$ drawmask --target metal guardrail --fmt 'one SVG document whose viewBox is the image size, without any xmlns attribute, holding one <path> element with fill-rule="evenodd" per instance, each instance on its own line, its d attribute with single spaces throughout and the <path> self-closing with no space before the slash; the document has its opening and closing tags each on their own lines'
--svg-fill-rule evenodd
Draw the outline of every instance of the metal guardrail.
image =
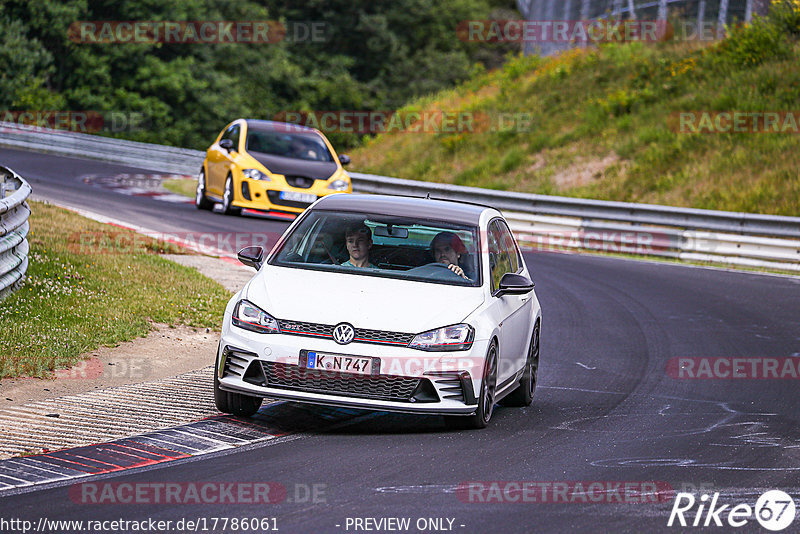
<svg viewBox="0 0 800 534">
<path fill-rule="evenodd" d="M 800 271 L 800 217 L 790 217 L 696 209 L 636 203 L 615 202 L 491 190 L 350 172 L 356 192 L 436 197 L 490 205 L 504 211 L 520 241 L 528 246 L 545 250 L 580 249 L 615 253 L 670 257 L 692 261 L 703 261 Z M 28 128 L 8 123 L 0 123 L 0 145 L 112 162 L 160 172 L 194 175 L 199 171 L 204 155 L 201 151 L 184 149 L 70 132 Z"/>
<path fill-rule="evenodd" d="M 526 20 L 534 22 L 549 21 L 591 21 L 612 18 L 616 20 L 667 20 L 671 14 L 679 16 L 686 24 L 685 31 L 676 32 L 675 38 L 686 39 L 697 37 L 691 33 L 702 27 L 714 31 L 715 36 L 723 36 L 726 25 L 737 21 L 751 22 L 753 15 L 765 15 L 769 9 L 770 0 L 517 0 L 516 4 L 519 11 Z M 550 55 L 577 46 L 586 46 L 588 42 L 556 42 L 552 40 L 526 41 L 523 49 L 526 54 L 538 53 L 542 55 Z"/>
<path fill-rule="evenodd" d="M 618 221 L 632 224 L 670 226 L 695 230 L 703 230 L 771 236 L 800 238 L 800 218 L 664 206 L 647 204 L 618 202 L 511 192 L 400 179 L 360 173 L 350 173 L 355 189 L 361 192 L 397 194 L 424 196 L 429 193 L 440 198 L 469 201 L 490 205 L 502 210 L 536 214 L 573 217 L 589 220 Z"/>
<path fill-rule="evenodd" d="M 800 240 L 764 237 L 682 229 L 650 225 L 626 224 L 566 217 L 556 217 L 506 212 L 505 216 L 523 249 L 551 251 L 582 250 L 610 253 L 672 258 L 683 261 L 737 265 L 800 272 Z"/>
<path fill-rule="evenodd" d="M 0 300 L 20 287 L 24 280 L 28 265 L 28 256 L 29 248 L 27 237 L 29 230 L 29 221 L 30 209 L 25 201 L 31 193 L 31 186 L 12 170 L 4 167 L 0 167 Z"/>
<path fill-rule="evenodd" d="M 205 154 L 201 151 L 148 143 L 137 142 L 61 130 L 55 130 L 0 121 L 0 146 L 32 150 L 60 155 L 95 159 L 142 168 L 149 168 L 162 172 L 193 175 L 198 173 Z"/>
</svg>

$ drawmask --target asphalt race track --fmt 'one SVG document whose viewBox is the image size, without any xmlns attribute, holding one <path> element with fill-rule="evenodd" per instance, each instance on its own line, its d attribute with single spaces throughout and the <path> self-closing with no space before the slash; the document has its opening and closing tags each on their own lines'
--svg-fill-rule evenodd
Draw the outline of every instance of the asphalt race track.
<svg viewBox="0 0 800 534">
<path fill-rule="evenodd" d="M 534 404 L 528 408 L 498 408 L 488 429 L 470 432 L 447 431 L 440 418 L 364 412 L 321 418 L 312 431 L 301 421 L 284 421 L 286 436 L 251 446 L 80 480 L 98 483 L 201 483 L 270 482 L 286 489 L 277 503 L 171 504 L 86 503 L 69 491 L 73 482 L 20 492 L 0 492 L 0 518 L 60 520 L 202 520 L 210 532 L 212 518 L 275 518 L 266 525 L 287 533 L 370 532 L 658 532 L 698 530 L 667 525 L 677 492 L 711 495 L 719 492 L 718 505 L 731 505 L 720 517 L 726 526 L 711 531 L 767 532 L 752 516 L 743 528 L 734 529 L 725 522 L 732 506 L 745 503 L 753 507 L 764 492 L 778 489 L 800 498 L 800 399 L 797 376 L 783 370 L 800 365 L 800 278 L 750 274 L 594 256 L 538 252 L 525 254 L 543 309 L 541 368 Z M 198 211 L 190 204 L 173 204 L 103 191 L 81 182 L 85 174 L 137 172 L 111 164 L 1 149 L 0 161 L 29 180 L 35 194 L 160 231 L 223 232 L 280 232 L 287 223 Z M 732 366 L 741 357 L 744 376 L 761 375 L 767 378 L 720 378 L 726 366 L 704 376 L 702 361 L 713 368 L 719 357 Z M 682 378 L 673 358 L 692 358 L 698 378 Z M 636 488 L 659 488 L 655 495 L 619 492 L 620 482 Z M 568 487 L 568 492 L 517 490 L 525 483 L 542 483 L 535 488 Z M 779 360 L 778 376 L 762 370 L 762 358 Z M 410 518 L 408 528 L 398 528 L 386 518 Z M 576 484 L 591 485 L 604 490 L 576 491 Z M 265 418 L 284 403 L 263 407 Z M 698 506 L 685 513 L 687 521 L 694 521 Z M 785 532 L 800 531 L 799 518 Z"/>
</svg>

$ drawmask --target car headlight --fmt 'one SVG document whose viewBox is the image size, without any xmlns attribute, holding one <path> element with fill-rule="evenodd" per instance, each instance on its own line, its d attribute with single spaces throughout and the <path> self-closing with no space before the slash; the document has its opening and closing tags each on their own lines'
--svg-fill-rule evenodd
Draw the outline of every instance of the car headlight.
<svg viewBox="0 0 800 534">
<path fill-rule="evenodd" d="M 338 191 L 342 191 L 347 190 L 349 186 L 348 182 L 342 179 L 338 179 L 331 182 L 326 189 L 330 189 Z"/>
<path fill-rule="evenodd" d="M 474 330 L 470 325 L 464 324 L 458 324 L 429 331 L 416 335 L 407 347 L 427 351 L 454 351 L 467 350 L 471 347 L 474 337 Z"/>
<path fill-rule="evenodd" d="M 241 300 L 236 305 L 233 311 L 232 318 L 233 325 L 243 329 L 259 333 L 280 333 L 280 328 L 276 319 L 247 300 Z"/>
<path fill-rule="evenodd" d="M 245 177 L 256 180 L 271 181 L 270 177 L 257 169 L 245 169 L 241 172 Z"/>
</svg>

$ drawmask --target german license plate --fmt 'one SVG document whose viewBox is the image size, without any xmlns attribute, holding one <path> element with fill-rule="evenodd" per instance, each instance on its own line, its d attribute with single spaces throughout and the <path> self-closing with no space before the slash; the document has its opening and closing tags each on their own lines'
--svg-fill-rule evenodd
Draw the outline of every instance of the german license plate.
<svg viewBox="0 0 800 534">
<path fill-rule="evenodd" d="M 348 356 L 308 351 L 307 355 L 306 366 L 309 369 L 315 369 L 335 372 L 339 372 L 370 375 L 372 371 L 372 358 L 365 357 Z"/>
<path fill-rule="evenodd" d="M 317 200 L 317 196 L 312 194 L 289 191 L 280 191 L 279 197 L 284 200 L 293 201 L 299 202 L 312 203 Z"/>
</svg>

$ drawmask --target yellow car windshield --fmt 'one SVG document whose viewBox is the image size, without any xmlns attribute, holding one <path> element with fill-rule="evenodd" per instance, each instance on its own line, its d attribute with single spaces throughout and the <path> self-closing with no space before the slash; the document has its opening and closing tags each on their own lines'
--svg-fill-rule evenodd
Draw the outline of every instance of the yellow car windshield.
<svg viewBox="0 0 800 534">
<path fill-rule="evenodd" d="M 316 133 L 293 133 L 267 130 L 249 129 L 247 134 L 246 151 L 251 152 L 257 152 L 289 158 L 321 162 L 333 162 L 333 157 L 325 143 Z"/>
</svg>

